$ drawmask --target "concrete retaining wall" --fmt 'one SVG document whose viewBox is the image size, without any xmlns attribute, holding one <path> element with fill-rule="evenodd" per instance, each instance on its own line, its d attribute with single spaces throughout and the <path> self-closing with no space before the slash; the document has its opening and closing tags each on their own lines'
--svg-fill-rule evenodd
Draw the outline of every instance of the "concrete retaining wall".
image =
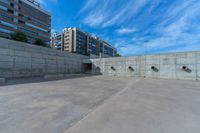
<svg viewBox="0 0 200 133">
<path fill-rule="evenodd" d="M 48 74 L 66 74 L 81 73 L 83 69 L 82 68 L 82 61 L 83 59 L 87 59 L 88 57 L 76 54 L 69 53 L 56 50 L 48 48 L 32 45 L 25 43 L 9 40 L 2 38 L 0 38 L 0 78 L 13 78 L 17 77 L 38 76 L 42 76 Z"/>
<path fill-rule="evenodd" d="M 68 74 L 83 73 L 83 63 L 92 63 L 92 73 L 100 73 L 105 75 L 126 76 L 146 77 L 155 78 L 180 79 L 200 80 L 200 52 L 192 52 L 174 53 L 154 55 L 137 56 L 129 57 L 110 58 L 92 59 L 89 60 L 88 57 L 76 54 L 69 53 L 56 50 L 28 44 L 0 38 L 0 79 L 22 77 L 39 76 L 55 74 Z M 183 65 L 189 68 L 187 71 L 182 69 Z M 153 66 L 158 70 L 153 70 L 152 67 Z"/>
<path fill-rule="evenodd" d="M 181 53 L 171 53 L 167 54 L 151 55 L 140 56 L 128 57 L 113 58 L 95 59 L 91 59 L 90 61 L 92 62 L 93 66 L 93 73 L 100 73 L 105 75 L 126 76 L 133 76 L 144 77 L 157 78 L 178 79 L 200 80 L 200 52 L 185 52 Z M 190 69 L 186 70 L 183 70 L 182 67 L 186 66 Z M 152 67 L 153 66 L 158 70 L 153 70 Z M 111 69 L 112 66 L 115 70 Z M 130 68 L 134 69 L 135 70 L 131 70 Z M 87 61 L 86 59 L 85 62 Z"/>
</svg>

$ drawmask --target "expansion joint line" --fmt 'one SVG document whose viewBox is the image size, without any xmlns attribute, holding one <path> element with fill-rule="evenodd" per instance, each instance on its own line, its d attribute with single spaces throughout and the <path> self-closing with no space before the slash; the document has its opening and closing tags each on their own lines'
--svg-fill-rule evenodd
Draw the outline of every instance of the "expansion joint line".
<svg viewBox="0 0 200 133">
<path fill-rule="evenodd" d="M 113 101 L 115 98 L 119 96 L 123 93 L 129 89 L 132 89 L 130 88 L 134 85 L 132 84 L 135 84 L 141 80 L 139 79 L 134 79 L 134 81 L 130 80 L 126 86 L 120 91 L 113 95 L 109 98 L 103 101 L 102 104 L 94 108 L 89 110 L 86 114 L 87 115 L 85 115 L 78 121 L 71 124 L 69 128 L 68 126 L 67 130 L 66 128 L 63 133 L 67 133 L 65 132 L 74 126 L 79 125 L 77 124 L 81 123 L 81 121 L 85 120 L 89 115 L 105 105 L 107 103 L 109 103 L 109 101 Z"/>
</svg>

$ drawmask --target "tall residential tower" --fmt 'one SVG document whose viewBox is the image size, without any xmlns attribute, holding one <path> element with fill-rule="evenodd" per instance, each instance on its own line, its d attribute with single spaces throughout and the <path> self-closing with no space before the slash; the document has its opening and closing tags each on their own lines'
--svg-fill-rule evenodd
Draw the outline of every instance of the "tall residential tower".
<svg viewBox="0 0 200 133">
<path fill-rule="evenodd" d="M 30 43 L 34 43 L 37 38 L 41 39 L 44 41 L 48 43 L 50 42 L 51 22 L 51 14 L 41 8 L 39 3 L 38 3 L 34 0 L 0 0 L 0 37 L 4 37 L 9 38 L 11 34 L 18 31 L 26 33 L 28 37 L 28 42 Z"/>
</svg>

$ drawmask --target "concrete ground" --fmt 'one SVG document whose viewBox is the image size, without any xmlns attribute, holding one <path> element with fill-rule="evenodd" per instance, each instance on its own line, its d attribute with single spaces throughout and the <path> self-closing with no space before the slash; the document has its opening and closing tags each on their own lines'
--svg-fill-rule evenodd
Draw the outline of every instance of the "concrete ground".
<svg viewBox="0 0 200 133">
<path fill-rule="evenodd" d="M 91 77 L 85 77 L 70 79 L 65 79 L 54 81 L 49 81 L 38 83 L 28 83 L 15 85 L 3 86 L 0 87 L 0 133 L 199 133 L 200 129 L 200 82 L 192 81 L 182 81 L 158 79 L 148 79 L 125 77 L 115 77 L 93 76 Z"/>
</svg>

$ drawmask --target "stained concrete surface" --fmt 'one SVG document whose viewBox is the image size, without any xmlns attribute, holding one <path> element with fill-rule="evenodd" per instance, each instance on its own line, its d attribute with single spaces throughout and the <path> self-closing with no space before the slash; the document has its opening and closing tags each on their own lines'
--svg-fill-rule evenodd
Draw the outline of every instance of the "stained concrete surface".
<svg viewBox="0 0 200 133">
<path fill-rule="evenodd" d="M 85 77 L 70 79 L 65 79 L 54 81 L 49 81 L 38 83 L 28 83 L 15 85 L 3 86 L 0 87 L 0 133 L 82 133 L 162 133 L 199 133 L 200 129 L 200 82 L 192 81 L 162 80 L 164 79 L 149 79 L 125 77 L 91 76 L 93 77 Z"/>
<path fill-rule="evenodd" d="M 3 86 L 0 87 L 0 133 L 62 133 L 68 128 L 76 122 L 83 118 L 89 112 L 93 109 L 100 105 L 107 99 L 111 96 L 116 93 L 124 87 L 128 81 L 127 79 L 119 80 L 120 79 L 98 77 L 92 76 L 94 77 L 86 77 L 70 79 L 66 79 L 54 81 L 35 83 L 28 83 L 15 85 Z"/>
<path fill-rule="evenodd" d="M 200 82 L 167 80 L 149 79 L 139 79 L 138 82 L 130 84 L 123 90 L 119 92 L 104 104 L 100 106 L 86 117 L 80 121 L 74 126 L 64 132 L 67 133 L 199 133 L 200 131 Z"/>
</svg>

